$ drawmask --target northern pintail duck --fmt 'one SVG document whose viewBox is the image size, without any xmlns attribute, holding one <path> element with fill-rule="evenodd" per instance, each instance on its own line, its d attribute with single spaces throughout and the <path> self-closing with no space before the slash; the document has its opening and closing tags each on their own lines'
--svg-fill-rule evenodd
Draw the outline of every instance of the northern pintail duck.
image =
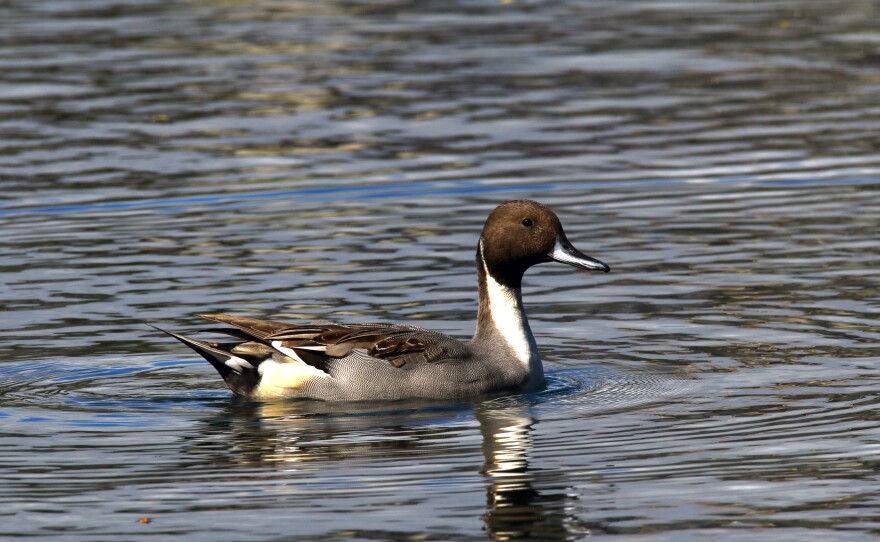
<svg viewBox="0 0 880 542">
<path fill-rule="evenodd" d="M 282 398 L 308 398 L 324 400 L 393 400 L 407 398 L 442 399 L 463 399 L 489 394 L 536 391 L 545 385 L 540 355 L 522 304 L 521 283 L 524 272 L 533 265 L 553 261 L 588 270 L 610 271 L 609 266 L 576 250 L 567 239 L 557 215 L 546 206 L 526 199 L 501 204 L 491 212 L 484 226 L 476 252 L 479 299 L 476 331 L 469 343 L 412 325 L 379 323 L 347 324 L 325 321 L 298 324 L 218 314 L 201 314 L 205 318 L 232 327 L 209 330 L 233 336 L 237 341 L 221 343 L 191 339 L 175 333 L 168 333 L 202 355 L 218 371 L 234 394 L 257 399 Z"/>
</svg>

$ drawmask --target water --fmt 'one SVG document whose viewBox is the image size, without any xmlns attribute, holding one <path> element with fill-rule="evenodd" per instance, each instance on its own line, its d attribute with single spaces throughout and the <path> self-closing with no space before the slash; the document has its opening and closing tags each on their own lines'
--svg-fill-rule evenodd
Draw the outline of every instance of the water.
<svg viewBox="0 0 880 542">
<path fill-rule="evenodd" d="M 866 540 L 880 534 L 878 306 L 880 196 L 878 7 L 872 2 L 477 2 L 71 1 L 25 0 L 0 3 L 0 281 L 3 291 L 0 342 L 0 536 L 71 540 L 395 540 L 574 539 L 639 534 L 654 540 Z M 523 196 L 555 208 L 575 246 L 613 266 L 608 276 L 543 265 L 527 274 L 524 297 L 551 383 L 544 393 L 463 404 L 392 404 L 250 403 L 234 400 L 206 362 L 143 323 L 187 331 L 198 327 L 197 312 L 222 312 L 296 320 L 328 317 L 346 321 L 405 321 L 464 337 L 471 335 L 476 301 L 473 254 L 481 222 L 496 203 Z"/>
</svg>

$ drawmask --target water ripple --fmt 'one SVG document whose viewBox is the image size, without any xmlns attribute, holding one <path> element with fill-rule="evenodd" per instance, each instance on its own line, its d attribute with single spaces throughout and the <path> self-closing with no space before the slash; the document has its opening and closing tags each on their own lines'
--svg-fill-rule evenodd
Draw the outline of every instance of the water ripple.
<svg viewBox="0 0 880 542">
<path fill-rule="evenodd" d="M 861 540 L 879 532 L 877 397 L 880 167 L 876 7 L 869 2 L 507 2 L 409 3 L 131 0 L 70 2 L 4 2 L 0 63 L 0 229 L 4 319 L 0 320 L 0 536 L 92 541 L 160 536 L 212 541 L 298 539 L 572 540 L 620 534 L 667 540 L 691 538 Z M 600 278 L 542 265 L 525 276 L 524 299 L 547 369 L 548 389 L 539 393 L 458 404 L 251 403 L 234 400 L 207 364 L 190 358 L 143 323 L 152 320 L 186 331 L 199 312 L 218 311 L 291 320 L 406 321 L 464 338 L 472 334 L 475 309 L 474 247 L 485 216 L 501 199 L 538 198 L 557 210 L 574 245 L 610 264 L 614 272 Z"/>
</svg>

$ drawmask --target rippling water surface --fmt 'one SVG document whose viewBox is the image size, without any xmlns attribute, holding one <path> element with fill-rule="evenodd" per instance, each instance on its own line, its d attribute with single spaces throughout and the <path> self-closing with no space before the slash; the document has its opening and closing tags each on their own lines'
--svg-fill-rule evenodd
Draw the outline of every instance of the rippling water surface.
<svg viewBox="0 0 880 542">
<path fill-rule="evenodd" d="M 78 540 L 515 540 L 647 535 L 656 540 L 865 540 L 880 534 L 880 432 L 878 428 L 880 273 L 880 39 L 877 2 L 398 2 L 15 0 L 0 3 L 0 284 L 0 536 Z M 474 247 L 485 216 L 498 202 L 524 196 L 554 206 L 575 245 L 613 266 L 608 276 L 543 265 L 527 275 L 524 296 L 550 379 L 546 392 L 464 404 L 250 403 L 234 400 L 208 365 L 144 323 L 193 330 L 198 312 L 224 312 L 292 320 L 406 321 L 464 337 L 472 334 L 475 309 Z"/>
</svg>

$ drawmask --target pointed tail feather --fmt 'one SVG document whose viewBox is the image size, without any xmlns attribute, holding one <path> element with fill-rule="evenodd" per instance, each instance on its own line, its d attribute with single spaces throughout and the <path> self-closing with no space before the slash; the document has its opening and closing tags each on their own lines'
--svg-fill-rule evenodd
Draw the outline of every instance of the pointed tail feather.
<svg viewBox="0 0 880 542">
<path fill-rule="evenodd" d="M 241 375 L 246 372 L 250 371 L 255 373 L 254 367 L 250 362 L 235 355 L 220 349 L 218 344 L 206 341 L 200 341 L 179 335 L 150 324 L 150 327 L 157 329 L 163 333 L 170 335 L 179 341 L 193 349 L 210 363 L 230 386 L 229 378 L 235 375 Z"/>
</svg>

